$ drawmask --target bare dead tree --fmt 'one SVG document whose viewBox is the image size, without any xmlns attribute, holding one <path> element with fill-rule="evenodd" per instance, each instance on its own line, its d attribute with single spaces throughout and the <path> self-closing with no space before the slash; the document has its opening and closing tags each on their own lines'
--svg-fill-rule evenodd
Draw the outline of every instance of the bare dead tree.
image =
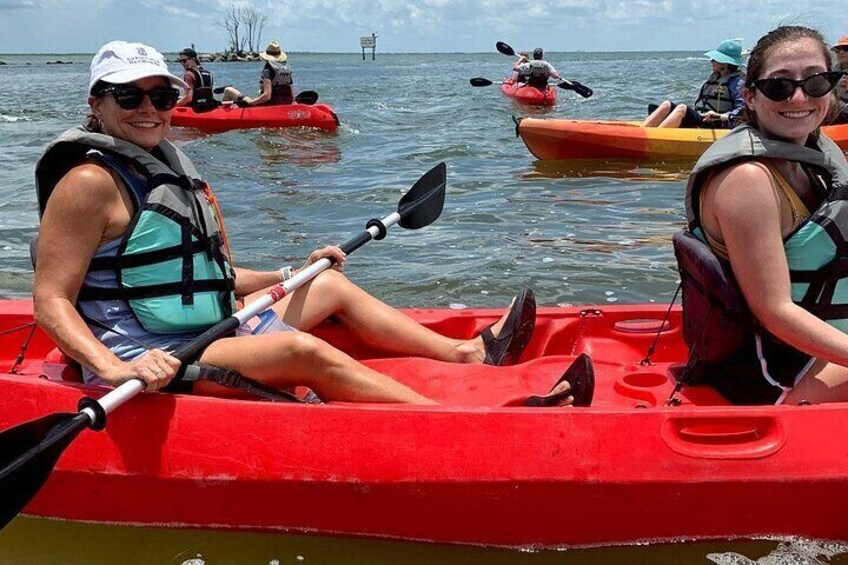
<svg viewBox="0 0 848 565">
<path fill-rule="evenodd" d="M 242 22 L 246 29 L 248 48 L 250 52 L 258 52 L 261 44 L 261 36 L 267 16 L 250 3 L 241 9 Z"/>
<path fill-rule="evenodd" d="M 242 45 L 244 41 L 239 34 L 241 23 L 240 10 L 234 6 L 230 6 L 222 21 L 216 21 L 216 25 L 222 28 L 228 33 L 230 41 L 230 47 L 231 51 L 237 53 L 242 49 Z"/>
</svg>

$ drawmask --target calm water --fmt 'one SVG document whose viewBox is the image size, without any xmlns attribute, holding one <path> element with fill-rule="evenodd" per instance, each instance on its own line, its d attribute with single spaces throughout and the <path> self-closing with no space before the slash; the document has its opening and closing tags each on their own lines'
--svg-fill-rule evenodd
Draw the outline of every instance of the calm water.
<svg viewBox="0 0 848 565">
<path fill-rule="evenodd" d="M 471 88 L 467 80 L 475 75 L 497 80 L 507 73 L 511 58 L 493 54 L 411 55 L 378 54 L 377 62 L 362 62 L 359 55 L 291 54 L 297 88 L 314 90 L 337 111 L 342 125 L 336 134 L 307 131 L 239 131 L 210 136 L 178 129 L 173 136 L 212 184 L 222 202 L 237 263 L 258 269 L 299 262 L 316 246 L 343 241 L 362 230 L 368 218 L 386 216 L 417 178 L 440 160 L 448 164 L 448 193 L 443 217 L 420 233 L 393 229 L 386 241 L 370 244 L 351 257 L 346 273 L 362 286 L 393 305 L 504 306 L 520 285 L 532 284 L 541 305 L 669 301 L 677 281 L 670 236 L 684 224 L 683 197 L 687 164 L 598 163 L 592 166 L 536 162 L 515 135 L 511 116 L 534 115 L 581 118 L 642 118 L 647 104 L 669 96 L 678 101 L 692 100 L 710 67 L 699 53 L 550 53 L 549 58 L 564 77 L 578 80 L 596 91 L 590 100 L 562 90 L 556 109 L 527 111 L 501 95 L 498 87 Z M 0 563 L 393 563 L 402 560 L 412 563 L 569 563 L 586 562 L 715 563 L 840 562 L 843 546 L 802 542 L 710 543 L 540 553 L 313 537 L 186 532 L 94 526 L 19 519 L 0 534 Z M 0 297 L 26 297 L 33 281 L 27 246 L 38 225 L 32 169 L 46 144 L 60 132 L 84 120 L 89 55 L 0 55 L 0 126 Z M 256 85 L 260 64 L 209 64 L 218 85 L 233 84 L 248 92 Z M 73 65 L 45 65 L 58 58 Z"/>
</svg>

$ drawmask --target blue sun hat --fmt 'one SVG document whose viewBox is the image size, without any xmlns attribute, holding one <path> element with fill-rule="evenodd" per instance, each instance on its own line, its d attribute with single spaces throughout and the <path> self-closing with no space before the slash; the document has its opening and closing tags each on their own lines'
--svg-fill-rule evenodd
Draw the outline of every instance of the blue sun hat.
<svg viewBox="0 0 848 565">
<path fill-rule="evenodd" d="M 718 47 L 714 50 L 703 53 L 706 57 L 719 63 L 733 65 L 739 67 L 743 66 L 742 53 L 742 45 L 740 40 L 734 39 L 728 39 L 721 42 Z"/>
</svg>

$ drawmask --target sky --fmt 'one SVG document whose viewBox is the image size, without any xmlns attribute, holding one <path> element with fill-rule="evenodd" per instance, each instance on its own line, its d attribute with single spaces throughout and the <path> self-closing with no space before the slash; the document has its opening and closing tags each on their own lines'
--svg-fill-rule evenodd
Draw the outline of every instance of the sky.
<svg viewBox="0 0 848 565">
<path fill-rule="evenodd" d="M 817 28 L 831 42 L 848 33 L 848 3 L 844 0 L 727 0 L 716 2 L 669 0 L 383 0 L 253 0 L 252 5 L 267 16 L 261 45 L 272 39 L 279 41 L 285 51 L 359 52 L 359 36 L 377 34 L 377 52 L 490 52 L 499 39 L 523 50 L 539 45 L 550 51 L 642 51 L 709 50 L 725 38 L 742 38 L 744 47 L 749 50 L 758 37 L 780 24 L 800 24 Z M 0 0 L 0 53 L 93 53 L 108 40 L 119 39 L 145 42 L 164 52 L 174 52 L 194 42 L 199 52 L 223 51 L 229 44 L 228 34 L 218 24 L 231 6 L 249 3 L 219 0 Z"/>
</svg>

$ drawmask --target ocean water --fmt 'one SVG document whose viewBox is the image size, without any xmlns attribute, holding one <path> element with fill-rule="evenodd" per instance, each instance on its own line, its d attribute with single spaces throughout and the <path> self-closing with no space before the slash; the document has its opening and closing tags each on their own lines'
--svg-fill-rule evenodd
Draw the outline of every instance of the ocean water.
<svg viewBox="0 0 848 565">
<path fill-rule="evenodd" d="M 371 243 L 349 258 L 346 273 L 357 283 L 394 306 L 504 307 L 520 286 L 531 284 L 541 305 L 667 302 L 678 284 L 670 237 L 684 225 L 684 187 L 689 163 L 544 163 L 535 161 L 514 133 L 513 116 L 625 119 L 644 118 L 647 104 L 669 97 L 678 102 L 692 101 L 710 66 L 698 53 L 548 53 L 548 58 L 564 75 L 595 89 L 589 100 L 561 90 L 556 108 L 537 110 L 517 106 L 494 86 L 472 89 L 467 80 L 478 75 L 497 81 L 508 73 L 511 59 L 494 52 L 485 54 L 377 54 L 377 61 L 362 61 L 359 54 L 289 54 L 297 89 L 318 91 L 321 101 L 331 104 L 342 121 L 337 133 L 302 130 L 253 130 L 211 135 L 175 128 L 172 136 L 212 184 L 221 200 L 237 264 L 259 269 L 299 263 L 316 247 L 344 241 L 361 231 L 370 218 L 386 216 L 417 178 L 441 160 L 448 165 L 448 189 L 444 212 L 436 223 L 416 233 L 394 228 L 385 241 Z M 372 563 L 614 563 L 848 563 L 843 545 L 793 540 L 697 543 L 543 552 L 424 545 L 410 543 L 294 536 L 124 528 L 18 519 L 0 533 L 0 564 L 13 563 Z M 28 297 L 32 281 L 28 244 L 39 228 L 32 170 L 46 145 L 61 132 L 85 118 L 89 54 L 75 55 L 0 55 L 0 144 L 0 298 Z M 249 93 L 256 85 L 260 64 L 209 63 L 217 85 L 232 84 Z M 73 64 L 47 65 L 59 59 Z"/>
</svg>

